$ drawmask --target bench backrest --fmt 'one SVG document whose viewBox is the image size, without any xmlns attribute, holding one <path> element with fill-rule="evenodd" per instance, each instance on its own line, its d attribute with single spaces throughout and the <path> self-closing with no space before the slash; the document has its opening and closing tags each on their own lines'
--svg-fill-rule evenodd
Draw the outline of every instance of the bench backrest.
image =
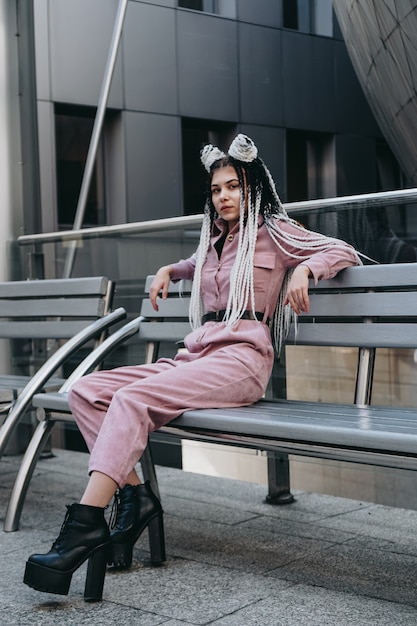
<svg viewBox="0 0 417 626">
<path fill-rule="evenodd" d="M 100 276 L 67 279 L 14 281 L 0 283 L 0 338 L 21 339 L 68 339 L 84 328 L 93 321 L 105 315 L 110 309 L 112 301 L 114 285 L 108 278 Z"/>
<path fill-rule="evenodd" d="M 358 347 L 358 359 L 353 403 L 369 404 L 371 400 L 375 354 L 376 348 L 417 348 L 417 263 L 352 267 L 342 271 L 334 279 L 321 281 L 316 285 L 310 280 L 310 313 L 298 316 L 297 329 L 292 328 L 287 339 L 286 345 Z M 158 357 L 160 343 L 165 341 L 178 342 L 189 332 L 188 310 L 191 282 L 185 282 L 170 286 L 168 300 L 159 300 L 159 311 L 155 313 L 148 299 L 144 299 L 141 313 L 151 321 L 164 323 L 145 323 L 141 325 L 140 335 L 147 345 L 145 357 L 148 362 Z M 147 294 L 153 277 L 148 277 L 146 284 Z"/>
<path fill-rule="evenodd" d="M 305 345 L 342 346 L 378 348 L 409 348 L 417 346 L 417 263 L 401 264 L 353 267 L 340 272 L 333 280 L 320 281 L 317 286 L 311 285 L 311 306 L 310 315 L 300 315 L 297 336 L 291 333 L 287 342 Z"/>
<path fill-rule="evenodd" d="M 342 271 L 336 278 L 319 282 L 316 287 L 310 280 L 310 313 L 299 315 L 297 333 L 292 329 L 287 340 L 288 344 L 321 346 L 409 348 L 417 346 L 417 263 L 353 267 Z M 159 312 L 154 311 L 148 299 L 144 299 L 141 313 L 150 320 L 164 322 L 157 325 L 143 324 L 142 337 L 151 341 L 179 341 L 190 329 L 187 319 L 191 283 L 187 281 L 171 286 L 168 299 L 159 301 Z M 152 278 L 148 276 L 145 289 L 148 294 Z"/>
</svg>

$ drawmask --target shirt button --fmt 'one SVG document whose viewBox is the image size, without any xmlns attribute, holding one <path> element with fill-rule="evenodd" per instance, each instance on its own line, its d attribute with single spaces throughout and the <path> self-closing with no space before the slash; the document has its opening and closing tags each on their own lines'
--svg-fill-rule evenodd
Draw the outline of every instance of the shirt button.
<svg viewBox="0 0 417 626">
<path fill-rule="evenodd" d="M 229 234 L 227 237 L 227 240 L 231 242 L 232 240 L 233 242 L 234 236 L 233 234 Z"/>
</svg>

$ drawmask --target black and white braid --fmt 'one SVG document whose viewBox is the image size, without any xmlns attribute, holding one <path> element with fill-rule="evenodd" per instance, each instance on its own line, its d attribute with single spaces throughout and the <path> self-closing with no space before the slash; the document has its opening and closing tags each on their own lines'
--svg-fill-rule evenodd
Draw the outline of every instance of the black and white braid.
<svg viewBox="0 0 417 626">
<path fill-rule="evenodd" d="M 254 253 L 257 239 L 259 214 L 262 215 L 269 234 L 276 245 L 286 255 L 301 261 L 310 258 L 289 251 L 288 247 L 321 251 L 334 247 L 346 247 L 348 244 L 316 232 L 316 238 L 312 240 L 310 230 L 308 241 L 305 229 L 287 215 L 278 195 L 270 172 L 258 155 L 257 147 L 247 135 L 239 134 L 232 142 L 227 155 L 216 147 L 211 145 L 205 146 L 201 153 L 201 161 L 211 176 L 215 169 L 229 165 L 236 169 L 241 189 L 238 249 L 230 277 L 230 288 L 224 321 L 229 326 L 234 325 L 242 316 L 244 311 L 250 310 L 255 314 L 255 300 L 253 271 Z M 201 295 L 201 273 L 209 248 L 213 222 L 217 214 L 212 203 L 209 184 L 199 245 L 196 254 L 196 264 L 190 306 L 190 322 L 193 329 L 200 327 L 203 314 Z M 271 323 L 271 331 L 275 350 L 279 356 L 292 321 L 296 321 L 296 316 L 289 304 L 284 306 L 288 286 L 293 270 L 286 272 Z M 300 234 L 290 234 L 279 228 L 280 221 L 290 222 Z"/>
</svg>

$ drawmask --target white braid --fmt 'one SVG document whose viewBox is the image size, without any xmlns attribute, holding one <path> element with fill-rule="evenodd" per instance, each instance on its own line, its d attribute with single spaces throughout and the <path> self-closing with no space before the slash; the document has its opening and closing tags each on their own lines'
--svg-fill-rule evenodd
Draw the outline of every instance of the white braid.
<svg viewBox="0 0 417 626">
<path fill-rule="evenodd" d="M 255 202 L 255 210 L 246 218 L 244 205 L 245 201 L 242 193 L 241 204 L 238 248 L 235 261 L 230 276 L 230 288 L 226 312 L 225 320 L 228 325 L 232 325 L 240 319 L 244 311 L 248 309 L 248 304 L 250 301 L 250 308 L 255 311 L 253 268 L 254 253 L 257 235 L 257 221 L 260 207 L 260 203 Z M 251 190 L 248 190 L 248 204 L 251 205 Z"/>
<path fill-rule="evenodd" d="M 200 236 L 200 240 L 198 248 L 195 254 L 196 258 L 196 264 L 190 300 L 189 317 L 190 325 L 193 330 L 201 326 L 203 311 L 201 293 L 201 278 L 202 268 L 206 258 L 209 247 L 211 232 L 210 210 L 206 205 Z"/>
<path fill-rule="evenodd" d="M 237 252 L 230 276 L 230 287 L 224 321 L 229 328 L 238 321 L 247 309 L 255 313 L 254 266 L 254 254 L 257 240 L 259 215 L 262 208 L 262 188 L 254 189 L 248 184 L 246 197 L 242 189 L 240 200 L 239 235 Z M 307 231 L 287 215 L 278 195 L 271 174 L 263 162 L 258 160 L 264 169 L 275 204 L 272 210 L 266 210 L 264 216 L 265 225 L 272 240 L 285 255 L 300 261 L 306 261 L 317 251 L 324 251 L 334 247 L 344 248 L 349 247 L 345 242 L 317 233 L 315 238 L 311 239 L 311 231 Z M 196 255 L 196 264 L 190 304 L 190 322 L 193 329 L 198 328 L 202 322 L 203 309 L 201 295 L 201 274 L 210 244 L 212 221 L 210 215 L 210 206 L 208 200 L 205 207 L 199 245 Z M 289 305 L 284 306 L 288 286 L 293 269 L 286 272 L 271 323 L 271 332 L 275 350 L 279 356 L 292 322 L 296 323 L 297 317 Z M 244 135 L 238 135 L 229 150 L 229 155 L 238 160 L 249 163 L 257 157 L 257 150 L 252 141 Z M 211 144 L 203 154 L 202 161 L 205 166 L 216 154 L 222 154 L 217 158 L 222 158 L 224 153 L 217 152 Z M 281 229 L 279 223 L 284 221 L 291 224 L 298 232 L 290 234 Z M 305 250 L 314 249 L 308 256 L 290 252 L 288 247 Z"/>
<path fill-rule="evenodd" d="M 200 156 L 201 161 L 205 168 L 207 172 L 210 172 L 210 169 L 214 162 L 226 156 L 224 152 L 223 152 L 218 148 L 211 144 L 207 144 L 201 151 Z"/>
<path fill-rule="evenodd" d="M 271 322 L 271 332 L 273 343 L 277 356 L 279 357 L 286 338 L 287 337 L 292 323 L 297 324 L 297 316 L 289 304 L 284 306 L 287 291 L 290 280 L 294 270 L 293 268 L 286 272 L 278 298 L 276 307 Z"/>
<path fill-rule="evenodd" d="M 227 153 L 235 159 L 248 163 L 253 161 L 257 158 L 258 154 L 257 148 L 252 140 L 247 136 L 241 133 L 234 138 Z"/>
<path fill-rule="evenodd" d="M 345 248 L 349 246 L 340 240 L 311 231 L 307 234 L 306 230 L 295 221 L 286 215 L 277 215 L 275 219 L 271 219 L 271 216 L 265 216 L 265 224 L 272 239 L 279 249 L 292 258 L 302 260 L 306 260 L 306 256 L 290 252 L 281 245 L 281 242 L 302 249 L 315 249 L 321 251 L 326 250 L 333 247 Z M 287 233 L 279 228 L 279 220 L 289 222 L 299 231 L 299 235 Z M 316 239 L 307 238 L 312 232 L 316 235 Z"/>
<path fill-rule="evenodd" d="M 287 216 L 287 214 L 281 201 L 276 190 L 275 184 L 271 174 L 269 170 L 263 161 L 261 160 L 271 188 L 273 195 L 274 198 L 276 202 L 280 212 L 281 213 L 286 216 Z"/>
<path fill-rule="evenodd" d="M 304 228 L 295 221 L 289 218 L 287 214 L 276 216 L 265 216 L 265 224 L 272 239 L 279 249 L 283 251 L 287 256 L 304 261 L 308 260 L 315 252 L 308 256 L 299 255 L 289 252 L 280 242 L 306 250 L 312 248 L 316 251 L 324 251 L 333 247 L 341 249 L 351 248 L 348 244 L 340 240 L 323 235 L 319 233 L 315 233 L 316 239 L 308 239 Z M 288 286 L 294 269 L 290 269 L 286 274 L 280 292 L 271 325 L 271 331 L 274 347 L 276 352 L 279 357 L 292 323 L 294 323 L 296 335 L 297 329 L 297 316 L 293 310 L 289 305 L 284 306 Z M 284 231 L 279 228 L 279 221 L 285 221 L 291 224 L 300 231 L 299 235 L 290 234 Z M 356 253 L 359 265 L 363 263 L 357 253 Z M 309 236 L 315 231 L 309 231 Z"/>
</svg>

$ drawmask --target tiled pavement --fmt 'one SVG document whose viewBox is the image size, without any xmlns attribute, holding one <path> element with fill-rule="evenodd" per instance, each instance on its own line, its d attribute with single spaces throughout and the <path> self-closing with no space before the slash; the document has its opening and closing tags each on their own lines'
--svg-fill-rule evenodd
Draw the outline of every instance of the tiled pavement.
<svg viewBox="0 0 417 626">
<path fill-rule="evenodd" d="M 160 467 L 158 474 L 165 515 L 167 562 L 163 567 L 153 568 L 145 564 L 148 557 L 147 533 L 143 534 L 135 549 L 132 569 L 126 572 L 107 572 L 102 603 L 86 603 L 83 599 L 85 564 L 74 576 L 68 597 L 36 592 L 22 583 L 25 560 L 30 553 L 47 551 L 58 533 L 65 514 L 65 504 L 79 500 L 86 480 L 87 454 L 56 449 L 54 458 L 40 461 L 30 488 L 18 533 L 0 533 L 1 564 L 0 571 L 0 626 L 73 625 L 112 625 L 169 626 L 214 624 L 218 626 L 369 626 L 417 626 L 417 512 L 297 491 L 295 503 L 284 507 L 273 507 L 264 503 L 265 486 L 221 478 L 216 478 Z M 4 457 L 1 462 L 0 510 L 1 522 L 20 457 Z"/>
</svg>

